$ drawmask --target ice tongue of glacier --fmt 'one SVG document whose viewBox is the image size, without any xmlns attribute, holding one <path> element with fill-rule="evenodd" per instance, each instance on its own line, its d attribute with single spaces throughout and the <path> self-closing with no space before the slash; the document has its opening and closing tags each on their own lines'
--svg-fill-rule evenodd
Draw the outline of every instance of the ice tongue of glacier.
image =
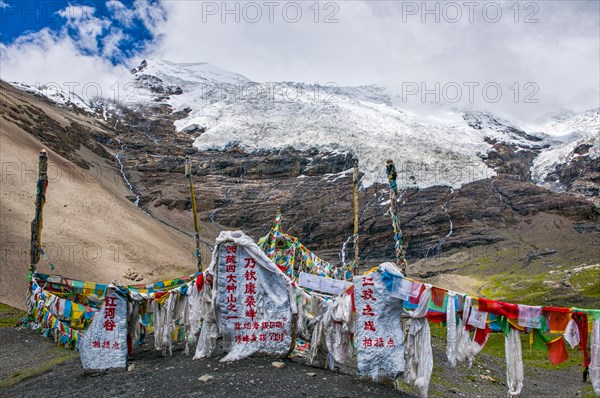
<svg viewBox="0 0 600 398">
<path fill-rule="evenodd" d="M 247 151 L 255 151 L 265 149 L 275 150 L 291 147 L 302 150 L 312 148 L 335 153 L 350 153 L 358 157 L 364 177 L 361 182 L 365 186 L 386 180 L 381 171 L 384 159 L 393 159 L 397 165 L 400 185 L 420 188 L 436 185 L 448 185 L 455 188 L 469 182 L 490 177 L 497 173 L 484 162 L 489 151 L 494 151 L 492 143 L 499 142 L 519 148 L 540 151 L 540 159 L 531 170 L 535 177 L 542 180 L 562 160 L 567 158 L 564 147 L 572 149 L 574 139 L 566 139 L 569 144 L 544 134 L 545 129 L 527 129 L 528 133 L 516 125 L 486 112 L 457 110 L 449 107 L 437 107 L 433 113 L 426 115 L 410 112 L 397 105 L 394 95 L 384 88 L 375 86 L 341 87 L 334 84 L 323 85 L 285 82 L 254 82 L 241 75 L 223 70 L 206 63 L 180 64 L 159 60 L 148 60 L 142 70 L 136 73 L 136 78 L 141 80 L 146 76 L 156 77 L 165 85 L 181 87 L 181 93 L 160 98 L 176 111 L 185 111 L 187 115 L 174 122 L 178 132 L 194 124 L 203 127 L 205 131 L 193 144 L 199 150 L 218 149 L 222 150 L 236 145 Z M 581 130 L 593 135 L 594 123 L 597 131 L 597 111 L 580 115 L 562 110 L 561 117 L 549 115 L 547 119 L 555 124 L 546 124 L 552 134 L 566 134 Z M 141 87 L 140 96 L 152 97 L 152 93 Z"/>
</svg>

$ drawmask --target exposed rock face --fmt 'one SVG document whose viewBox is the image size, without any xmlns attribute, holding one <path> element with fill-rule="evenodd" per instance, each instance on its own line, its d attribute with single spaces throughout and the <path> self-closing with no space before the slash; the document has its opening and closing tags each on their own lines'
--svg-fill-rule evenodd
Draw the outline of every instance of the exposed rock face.
<svg viewBox="0 0 600 398">
<path fill-rule="evenodd" d="M 160 211 L 164 217 L 190 209 L 188 186 L 184 174 L 183 156 L 191 155 L 194 161 L 194 174 L 202 220 L 228 228 L 242 228 L 256 239 L 268 231 L 278 207 L 284 212 L 284 230 L 297 236 L 311 248 L 326 258 L 336 261 L 342 244 L 352 233 L 352 156 L 293 150 L 246 152 L 236 147 L 223 151 L 193 151 L 189 145 L 194 133 L 165 131 L 155 127 L 143 129 L 152 132 L 151 140 L 134 127 L 120 131 L 127 155 L 127 168 L 132 181 L 142 196 L 142 205 L 150 212 Z M 475 181 L 457 190 L 439 186 L 423 189 L 408 189 L 403 193 L 400 214 L 404 234 L 408 244 L 408 256 L 412 259 L 434 256 L 449 250 L 493 244 L 506 239 L 505 232 L 523 220 L 541 213 L 560 214 L 589 232 L 597 231 L 598 209 L 588 201 L 565 194 L 555 193 L 527 181 L 531 154 L 516 159 L 509 157 L 515 150 L 507 147 L 505 162 L 519 165 L 514 173 L 500 174 L 497 178 Z M 394 257 L 391 227 L 388 214 L 389 196 L 387 186 L 377 184 L 359 191 L 360 212 L 360 256 L 371 265 Z M 130 123 L 133 127 L 155 123 L 166 128 L 164 118 Z M 499 163 L 500 170 L 507 163 Z"/>
<path fill-rule="evenodd" d="M 589 157 L 590 144 L 582 144 L 575 148 L 574 153 L 578 155 L 568 163 L 558 165 L 555 172 L 548 176 L 546 180 L 550 181 L 558 179 L 560 183 L 566 186 L 566 190 L 589 198 L 600 206 L 600 157 L 595 158 Z"/>
<path fill-rule="evenodd" d="M 147 107 L 120 109 L 114 138 L 105 143 L 120 151 L 127 175 L 141 197 L 140 206 L 170 224 L 191 232 L 191 206 L 188 182 L 184 175 L 184 158 L 191 155 L 194 163 L 193 173 L 201 220 L 213 229 L 205 228 L 206 239 L 209 243 L 219 229 L 242 229 L 256 239 L 268 232 L 278 207 L 283 213 L 283 228 L 325 258 L 337 263 L 342 245 L 352 234 L 352 155 L 320 153 L 316 150 L 299 151 L 290 148 L 276 151 L 247 152 L 233 145 L 224 151 L 197 151 L 191 145 L 194 139 L 204 131 L 199 126 L 176 132 L 173 123 L 188 111 L 174 114 L 167 105 L 158 104 Z M 537 138 L 514 128 L 513 134 L 520 137 L 522 144 L 517 146 L 490 139 L 495 151 L 491 151 L 484 160 L 498 172 L 497 177 L 474 181 L 458 189 L 440 186 L 406 189 L 401 199 L 400 215 L 410 260 L 433 257 L 445 252 L 495 244 L 505 242 L 512 228 L 539 213 L 559 214 L 581 233 L 598 235 L 598 209 L 591 202 L 563 193 L 555 193 L 531 183 L 530 170 L 532 162 L 540 148 Z M 389 213 L 389 195 L 387 185 L 376 184 L 359 191 L 360 239 L 360 257 L 371 266 L 394 258 L 394 248 Z M 350 257 L 351 244 L 346 255 Z"/>
</svg>

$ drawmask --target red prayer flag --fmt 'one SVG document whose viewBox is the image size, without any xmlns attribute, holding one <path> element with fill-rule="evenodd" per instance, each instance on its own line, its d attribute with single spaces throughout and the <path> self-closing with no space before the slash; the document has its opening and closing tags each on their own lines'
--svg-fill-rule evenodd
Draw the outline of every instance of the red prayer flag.
<svg viewBox="0 0 600 398">
<path fill-rule="evenodd" d="M 478 298 L 479 310 L 485 312 L 491 313 L 499 316 L 503 316 L 510 319 L 518 319 L 519 310 L 518 309 L 518 305 L 504 302 L 491 300 L 482 298 Z"/>
<path fill-rule="evenodd" d="M 155 293 L 155 300 L 159 300 L 163 297 L 168 295 L 171 293 L 168 291 L 160 291 Z"/>
<path fill-rule="evenodd" d="M 568 359 L 568 353 L 566 349 L 563 336 L 560 337 L 552 341 L 546 343 L 548 350 L 551 362 L 554 366 L 561 363 Z"/>
<path fill-rule="evenodd" d="M 438 323 L 447 321 L 446 320 L 446 313 L 442 312 L 432 311 L 428 311 L 426 315 L 426 318 L 431 322 Z"/>
<path fill-rule="evenodd" d="M 573 319 L 575 320 L 579 329 L 580 337 L 580 349 L 583 353 L 584 363 L 583 367 L 588 367 L 590 363 L 589 353 L 588 346 L 588 321 L 587 314 L 581 312 L 577 312 L 572 314 Z"/>
<path fill-rule="evenodd" d="M 571 318 L 570 310 L 569 308 L 555 307 L 543 307 L 543 312 L 547 319 L 548 325 L 550 332 L 555 333 L 564 333 L 567 325 Z"/>
<path fill-rule="evenodd" d="M 432 300 L 437 307 L 441 307 L 443 306 L 446 293 L 446 290 L 441 289 L 436 287 L 432 287 L 431 291 L 432 293 Z"/>
<path fill-rule="evenodd" d="M 477 328 L 475 332 L 474 340 L 478 345 L 483 346 L 485 345 L 487 337 L 491 331 L 491 330 L 486 322 L 485 329 L 481 329 Z"/>
<path fill-rule="evenodd" d="M 203 287 L 204 279 L 204 274 L 202 273 L 196 277 L 196 286 L 198 291 L 201 291 Z"/>
</svg>

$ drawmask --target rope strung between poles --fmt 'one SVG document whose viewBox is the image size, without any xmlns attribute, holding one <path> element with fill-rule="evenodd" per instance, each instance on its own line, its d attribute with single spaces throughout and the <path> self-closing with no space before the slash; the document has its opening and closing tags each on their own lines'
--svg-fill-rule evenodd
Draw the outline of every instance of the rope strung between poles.
<svg viewBox="0 0 600 398">
<path fill-rule="evenodd" d="M 388 178 L 390 190 L 390 210 L 394 232 L 396 264 L 401 271 L 403 275 L 406 275 L 407 262 L 405 258 L 405 252 L 402 233 L 400 225 L 400 220 L 397 213 L 398 187 L 396 180 L 397 176 L 397 172 L 394 164 L 392 160 L 386 160 L 386 174 Z"/>
<path fill-rule="evenodd" d="M 48 183 L 47 172 L 47 153 L 43 148 L 39 155 L 39 168 L 38 179 L 36 187 L 35 217 L 31 223 L 31 243 L 30 252 L 31 258 L 30 263 L 29 278 L 31 281 L 31 277 L 36 269 L 36 264 L 40 261 L 41 247 L 41 237 L 43 225 L 43 209 L 46 199 L 46 191 Z"/>
<path fill-rule="evenodd" d="M 194 189 L 192 177 L 192 162 L 190 156 L 186 157 L 185 170 L 185 175 L 189 181 L 191 200 L 193 213 L 195 233 L 195 243 L 196 247 L 195 254 L 197 265 L 198 271 L 202 271 L 202 263 L 200 247 L 200 227 L 198 219 L 197 208 Z"/>
</svg>

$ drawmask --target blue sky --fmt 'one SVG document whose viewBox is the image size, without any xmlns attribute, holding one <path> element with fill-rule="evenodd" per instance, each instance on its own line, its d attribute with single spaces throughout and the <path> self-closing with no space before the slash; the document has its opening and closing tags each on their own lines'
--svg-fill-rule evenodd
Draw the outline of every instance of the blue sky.
<svg viewBox="0 0 600 398">
<path fill-rule="evenodd" d="M 0 17 L 3 25 L 0 31 L 0 42 L 9 46 L 17 40 L 45 29 L 57 35 L 63 32 L 79 44 L 78 47 L 82 54 L 92 55 L 98 53 L 115 63 L 125 62 L 130 58 L 143 51 L 145 47 L 154 37 L 144 23 L 144 19 L 136 8 L 135 0 L 111 1 L 96 0 L 76 1 L 65 1 L 61 0 L 45 1 L 0 0 Z M 160 8 L 158 1 L 147 1 L 148 7 Z"/>
<path fill-rule="evenodd" d="M 377 84 L 401 93 L 407 83 L 431 87 L 435 84 L 461 86 L 475 82 L 481 86 L 493 83 L 505 88 L 502 100 L 497 103 L 475 101 L 466 105 L 524 119 L 563 108 L 582 110 L 600 108 L 600 1 L 590 0 L 449 2 L 445 1 L 273 1 L 273 8 L 266 7 L 267 2 L 176 0 L 120 0 L 73 1 L 0 0 L 0 76 L 3 80 L 36 83 L 95 82 L 107 88 L 131 78 L 128 72 L 144 58 L 159 58 L 177 62 L 207 62 L 257 81 L 294 81 L 310 83 L 349 85 Z M 533 93 L 537 102 L 525 103 L 522 99 Z M 518 88 L 519 99 L 515 100 L 514 86 Z"/>
</svg>

